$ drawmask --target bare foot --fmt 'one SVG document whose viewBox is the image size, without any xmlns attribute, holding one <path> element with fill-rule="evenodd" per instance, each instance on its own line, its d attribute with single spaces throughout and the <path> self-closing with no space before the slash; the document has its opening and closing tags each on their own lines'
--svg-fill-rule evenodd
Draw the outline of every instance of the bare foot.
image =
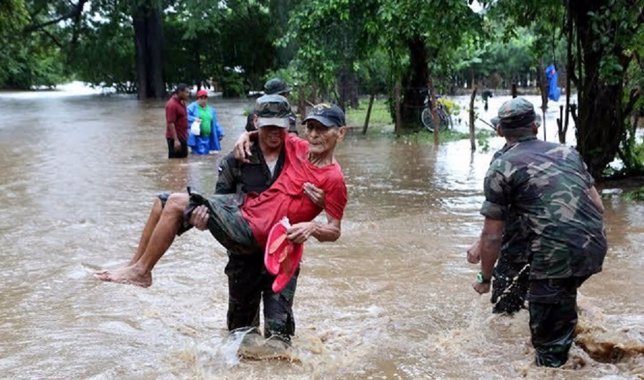
<svg viewBox="0 0 644 380">
<path fill-rule="evenodd" d="M 124 267 L 109 271 L 94 272 L 94 276 L 102 281 L 119 283 L 124 284 L 129 284 L 139 286 L 146 288 L 152 284 L 152 280 L 151 273 L 147 272 L 147 273 L 142 272 L 133 266 Z"/>
</svg>

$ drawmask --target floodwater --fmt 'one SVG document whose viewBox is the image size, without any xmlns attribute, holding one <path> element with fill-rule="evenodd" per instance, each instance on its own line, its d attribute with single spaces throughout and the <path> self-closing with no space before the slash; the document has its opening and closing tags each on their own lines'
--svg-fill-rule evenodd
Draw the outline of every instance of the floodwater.
<svg viewBox="0 0 644 380">
<path fill-rule="evenodd" d="M 208 234 L 194 231 L 180 237 L 155 269 L 153 286 L 148 289 L 100 282 L 91 276 L 93 270 L 123 264 L 132 254 L 155 193 L 166 190 L 181 191 L 189 184 L 205 192 L 214 188 L 218 155 L 167 161 L 162 102 L 138 102 L 129 97 L 46 93 L 0 94 L 0 291 L 0 378 L 174 379 L 179 378 L 289 379 L 508 378 L 642 378 L 644 374 L 644 275 L 644 205 L 615 198 L 604 199 L 610 248 L 603 272 L 591 278 L 582 288 L 579 342 L 571 350 L 572 361 L 563 369 L 542 369 L 534 366 L 526 310 L 512 318 L 492 315 L 488 296 L 478 296 L 470 287 L 478 268 L 465 262 L 465 249 L 476 237 L 481 225 L 482 180 L 493 151 L 470 154 L 468 140 L 434 146 L 412 143 L 375 133 L 368 137 L 350 135 L 340 147 L 337 157 L 344 169 L 350 196 L 340 241 L 333 243 L 308 242 L 295 301 L 297 325 L 293 362 L 239 360 L 235 354 L 239 341 L 229 338 L 226 330 L 227 282 L 223 270 L 226 260 L 224 249 Z M 243 111 L 251 102 L 214 100 L 225 132 L 224 149 L 229 150 L 244 124 Z M 501 147 L 502 141 L 493 139 L 492 148 Z"/>
</svg>

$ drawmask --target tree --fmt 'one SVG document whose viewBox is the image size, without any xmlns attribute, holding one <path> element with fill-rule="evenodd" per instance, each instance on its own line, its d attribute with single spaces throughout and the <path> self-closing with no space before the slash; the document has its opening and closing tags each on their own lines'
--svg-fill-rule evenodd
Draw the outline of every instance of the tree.
<svg viewBox="0 0 644 380">
<path fill-rule="evenodd" d="M 17 88 L 29 88 L 33 86 L 53 86 L 61 81 L 64 75 L 63 49 L 61 28 L 58 23 L 75 17 L 77 9 L 82 9 L 84 2 L 75 3 L 49 2 L 42 0 L 7 0 L 0 3 L 0 43 L 2 47 L 0 51 L 0 87 Z"/>
<path fill-rule="evenodd" d="M 498 2 L 484 1 L 488 5 L 493 4 L 510 25 L 526 26 L 545 24 L 541 30 L 556 28 L 563 29 L 555 18 L 544 18 L 539 15 L 560 15 L 568 11 L 570 33 L 564 34 L 574 49 L 567 64 L 568 73 L 578 92 L 578 111 L 573 116 L 576 126 L 577 146 L 592 175 L 600 179 L 606 167 L 624 147 L 623 143 L 627 137 L 628 118 L 641 97 L 641 87 L 632 88 L 628 93 L 624 93 L 630 65 L 641 65 L 640 48 L 644 41 L 641 26 L 644 19 L 644 6 L 640 0 L 570 0 L 565 4 L 557 0 L 538 1 L 534 0 L 499 0 Z"/>
<path fill-rule="evenodd" d="M 403 92 L 401 109 L 402 127 L 406 129 L 415 129 L 421 127 L 419 122 L 424 100 L 423 90 L 427 89 L 431 74 L 445 64 L 450 52 L 459 47 L 470 33 L 477 33 L 480 27 L 480 18 L 468 5 L 468 1 L 460 0 L 426 1 L 404 0 L 382 1 L 378 14 L 382 32 L 383 46 L 391 52 L 392 57 L 406 55 L 408 59 L 394 60 L 395 64 L 403 64 L 402 79 Z"/>
<path fill-rule="evenodd" d="M 165 84 L 163 76 L 164 61 L 163 60 L 163 26 L 161 4 L 156 0 L 137 0 L 132 6 L 132 23 L 134 31 L 134 42 L 136 58 L 137 88 L 138 99 L 157 98 L 165 97 Z"/>
<path fill-rule="evenodd" d="M 358 85 L 357 81 L 360 61 L 366 58 L 370 51 L 377 48 L 375 35 L 377 28 L 374 17 L 380 3 L 376 0 L 353 1 L 335 0 L 328 1 L 320 0 L 302 2 L 292 11 L 289 23 L 289 31 L 281 43 L 282 47 L 293 43 L 297 48 L 295 59 L 295 69 L 302 71 L 307 80 L 314 83 L 317 91 L 311 94 L 314 102 L 320 98 L 335 99 L 343 110 L 348 105 L 357 106 Z"/>
</svg>

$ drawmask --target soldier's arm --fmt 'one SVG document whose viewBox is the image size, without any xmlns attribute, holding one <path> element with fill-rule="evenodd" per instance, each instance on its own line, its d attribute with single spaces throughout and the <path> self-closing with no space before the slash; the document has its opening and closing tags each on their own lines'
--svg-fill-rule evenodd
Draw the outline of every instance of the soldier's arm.
<svg viewBox="0 0 644 380">
<path fill-rule="evenodd" d="M 237 168 L 239 164 L 232 155 L 229 154 L 222 160 L 218 168 L 219 174 L 215 189 L 215 194 L 229 194 L 236 193 L 237 189 L 237 185 L 239 182 L 239 178 L 237 178 Z"/>
<path fill-rule="evenodd" d="M 479 250 L 481 263 L 481 270 L 482 274 L 485 279 L 490 279 L 501 247 L 504 221 L 486 217 L 484 223 L 483 229 L 481 233 Z"/>
<path fill-rule="evenodd" d="M 604 206 L 600 195 L 595 187 L 596 186 L 592 186 L 589 191 L 589 194 L 592 201 L 600 211 L 602 213 L 604 213 Z"/>
</svg>

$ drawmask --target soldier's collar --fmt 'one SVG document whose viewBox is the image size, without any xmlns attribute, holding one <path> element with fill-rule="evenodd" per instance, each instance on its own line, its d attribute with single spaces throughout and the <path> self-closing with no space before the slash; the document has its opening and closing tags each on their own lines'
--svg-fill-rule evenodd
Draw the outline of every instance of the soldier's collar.
<svg viewBox="0 0 644 380">
<path fill-rule="evenodd" d="M 251 146 L 251 155 L 249 158 L 250 163 L 254 164 L 258 164 L 261 163 L 261 157 L 260 159 L 261 154 L 259 146 L 257 143 L 256 143 Z"/>
<path fill-rule="evenodd" d="M 532 136 L 525 136 L 517 139 L 517 142 L 523 142 L 532 140 L 536 140 L 538 138 L 534 135 L 530 135 Z"/>
</svg>

